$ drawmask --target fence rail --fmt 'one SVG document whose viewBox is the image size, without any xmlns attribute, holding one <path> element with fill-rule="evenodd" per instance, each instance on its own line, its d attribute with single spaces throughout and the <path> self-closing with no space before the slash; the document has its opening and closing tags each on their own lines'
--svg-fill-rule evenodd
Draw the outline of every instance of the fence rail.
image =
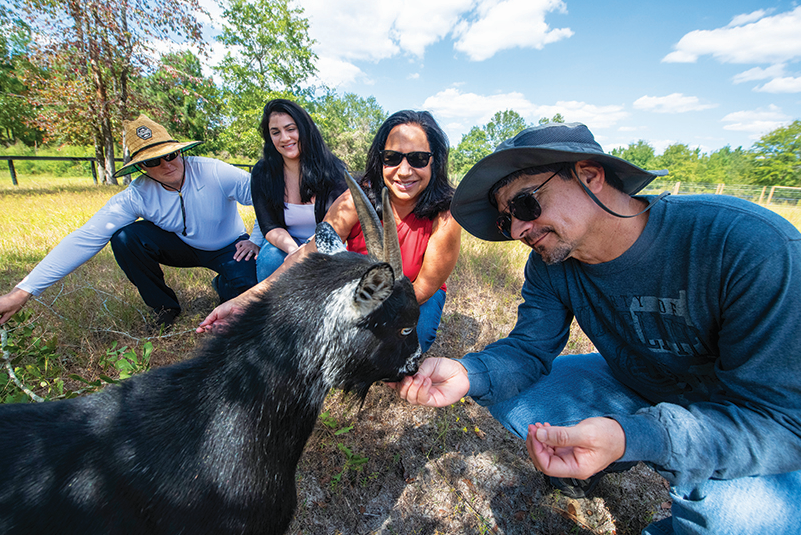
<svg viewBox="0 0 801 535">
<path fill-rule="evenodd" d="M 675 182 L 663 180 L 651 182 L 640 194 L 656 194 L 663 191 L 670 191 L 673 195 L 684 194 L 723 194 L 746 199 L 759 204 L 782 204 L 796 206 L 801 206 L 801 187 L 744 185 L 740 184 L 735 185 L 720 183 L 716 184 L 708 183 Z"/>
<path fill-rule="evenodd" d="M 83 162 L 90 162 L 92 177 L 95 184 L 98 184 L 97 176 L 96 159 L 91 157 L 61 157 L 39 156 L 0 156 L 0 161 L 7 160 L 13 186 L 18 186 L 17 174 L 13 161 L 65 161 L 78 163 Z M 251 172 L 253 164 L 230 164 L 239 167 L 244 168 Z M 118 163 L 124 162 L 123 158 L 115 158 L 114 161 Z"/>
</svg>

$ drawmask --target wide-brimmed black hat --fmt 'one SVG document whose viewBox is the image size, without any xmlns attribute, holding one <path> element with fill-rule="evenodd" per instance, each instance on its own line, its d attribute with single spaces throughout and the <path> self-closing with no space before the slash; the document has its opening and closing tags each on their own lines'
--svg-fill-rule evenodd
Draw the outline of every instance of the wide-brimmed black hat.
<svg viewBox="0 0 801 535">
<path fill-rule="evenodd" d="M 620 158 L 606 154 L 585 125 L 578 123 L 548 123 L 526 129 L 498 145 L 494 152 L 481 160 L 470 169 L 458 185 L 451 204 L 451 212 L 458 223 L 474 236 L 487 241 L 502 241 L 509 240 L 498 231 L 495 222 L 499 212 L 489 201 L 488 192 L 496 182 L 516 171 L 527 168 L 560 163 L 570 163 L 586 160 L 596 161 L 614 172 L 621 179 L 625 193 L 632 195 L 638 192 L 655 178 L 666 173 L 644 170 Z"/>
</svg>

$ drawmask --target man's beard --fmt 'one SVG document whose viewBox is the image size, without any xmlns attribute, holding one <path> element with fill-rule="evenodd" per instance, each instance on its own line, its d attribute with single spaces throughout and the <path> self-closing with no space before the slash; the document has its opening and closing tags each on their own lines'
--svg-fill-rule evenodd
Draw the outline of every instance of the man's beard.
<svg viewBox="0 0 801 535">
<path fill-rule="evenodd" d="M 563 241 L 553 230 L 548 230 L 533 239 L 527 239 L 523 242 L 539 254 L 546 265 L 554 265 L 562 262 L 568 258 L 572 252 L 573 248 L 573 244 Z M 549 249 L 541 245 L 531 245 L 531 243 L 535 243 L 545 234 L 551 232 L 557 239 L 556 245 Z"/>
</svg>

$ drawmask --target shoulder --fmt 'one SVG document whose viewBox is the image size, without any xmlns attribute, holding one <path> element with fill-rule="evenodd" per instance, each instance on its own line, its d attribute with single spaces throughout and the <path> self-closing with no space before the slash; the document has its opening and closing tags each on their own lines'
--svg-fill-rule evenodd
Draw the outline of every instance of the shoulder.
<svg viewBox="0 0 801 535">
<path fill-rule="evenodd" d="M 689 195 L 687 196 L 670 196 L 664 199 L 664 222 L 670 225 L 718 236 L 738 237 L 751 242 L 757 242 L 763 239 L 796 240 L 801 239 L 801 234 L 791 223 L 774 211 L 750 201 L 725 195 Z"/>
<path fill-rule="evenodd" d="M 210 173 L 216 174 L 219 178 L 227 178 L 240 179 L 249 178 L 249 173 L 244 169 L 222 161 L 217 159 L 205 157 L 190 156 L 185 158 L 185 165 L 188 172 L 205 174 Z"/>
</svg>

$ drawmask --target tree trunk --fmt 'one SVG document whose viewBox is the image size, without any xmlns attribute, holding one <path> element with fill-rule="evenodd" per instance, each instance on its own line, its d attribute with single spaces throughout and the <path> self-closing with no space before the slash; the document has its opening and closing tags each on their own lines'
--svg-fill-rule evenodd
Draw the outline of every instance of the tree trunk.
<svg viewBox="0 0 801 535">
<path fill-rule="evenodd" d="M 103 148 L 99 134 L 95 128 L 94 135 L 94 140 L 95 156 L 96 164 L 98 175 L 98 183 L 105 184 L 105 160 Z"/>
</svg>

